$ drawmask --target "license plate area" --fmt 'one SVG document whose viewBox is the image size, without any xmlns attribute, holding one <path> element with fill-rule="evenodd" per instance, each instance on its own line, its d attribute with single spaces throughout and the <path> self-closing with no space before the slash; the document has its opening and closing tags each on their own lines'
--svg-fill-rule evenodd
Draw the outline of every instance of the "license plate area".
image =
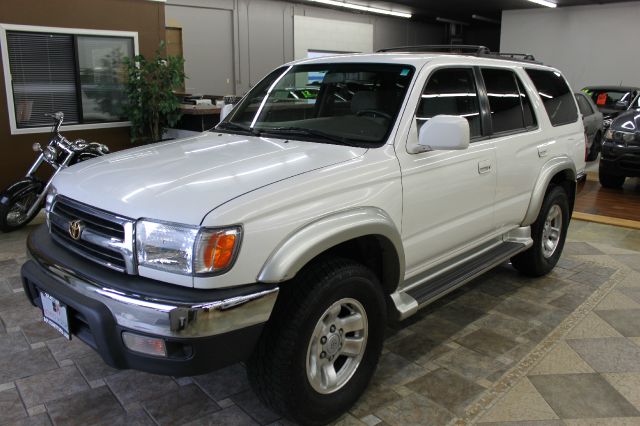
<svg viewBox="0 0 640 426">
<path fill-rule="evenodd" d="M 40 292 L 41 300 L 43 311 L 43 321 L 51 326 L 68 339 L 70 340 L 71 336 L 69 330 L 69 316 L 67 306 L 54 297 L 45 292 Z"/>
</svg>

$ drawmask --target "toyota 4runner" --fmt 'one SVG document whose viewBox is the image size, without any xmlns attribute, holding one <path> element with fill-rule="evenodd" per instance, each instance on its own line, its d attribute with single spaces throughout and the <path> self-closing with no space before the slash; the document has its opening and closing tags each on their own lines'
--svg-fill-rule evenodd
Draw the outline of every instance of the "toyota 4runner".
<svg viewBox="0 0 640 426">
<path fill-rule="evenodd" d="M 357 400 L 372 377 L 381 352 L 386 321 L 403 319 L 493 267 L 510 260 L 515 269 L 529 276 L 543 276 L 555 266 L 562 252 L 576 193 L 576 179 L 584 172 L 584 130 L 572 91 L 559 71 L 530 60 L 515 60 L 480 50 L 466 54 L 427 53 L 405 48 L 374 54 L 355 54 L 292 62 L 275 70 L 254 87 L 211 132 L 123 151 L 78 164 L 57 174 L 46 198 L 46 222 L 28 237 L 29 259 L 21 269 L 26 294 L 43 312 L 46 321 L 68 337 L 77 337 L 97 351 L 108 365 L 176 376 L 202 373 L 244 360 L 253 388 L 264 402 L 287 417 L 303 424 L 321 424 L 336 418 Z M 310 98 L 272 96 L 312 84 L 318 93 Z"/>
</svg>

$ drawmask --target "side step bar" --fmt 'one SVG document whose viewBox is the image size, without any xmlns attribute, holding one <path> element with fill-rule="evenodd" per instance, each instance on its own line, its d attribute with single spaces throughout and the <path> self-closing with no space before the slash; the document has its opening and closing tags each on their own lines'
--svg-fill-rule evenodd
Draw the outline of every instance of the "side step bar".
<svg viewBox="0 0 640 426">
<path fill-rule="evenodd" d="M 515 255 L 529 248 L 533 241 L 529 238 L 516 241 L 505 241 L 488 250 L 484 251 L 462 263 L 458 267 L 446 270 L 438 274 L 430 274 L 425 281 L 413 286 L 405 291 L 401 290 L 391 295 L 392 299 L 396 306 L 399 315 L 398 319 L 402 320 L 414 314 L 420 308 L 429 304 L 451 292 L 484 273 L 506 261 Z"/>
</svg>

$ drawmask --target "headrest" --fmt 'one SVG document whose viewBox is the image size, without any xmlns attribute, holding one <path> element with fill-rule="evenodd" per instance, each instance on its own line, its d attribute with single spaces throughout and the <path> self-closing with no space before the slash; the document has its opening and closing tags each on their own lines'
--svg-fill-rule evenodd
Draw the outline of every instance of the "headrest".
<svg viewBox="0 0 640 426">
<path fill-rule="evenodd" d="M 351 103 L 351 110 L 354 114 L 360 111 L 365 110 L 378 110 L 378 96 L 376 92 L 368 91 L 359 91 L 354 94 Z"/>
</svg>

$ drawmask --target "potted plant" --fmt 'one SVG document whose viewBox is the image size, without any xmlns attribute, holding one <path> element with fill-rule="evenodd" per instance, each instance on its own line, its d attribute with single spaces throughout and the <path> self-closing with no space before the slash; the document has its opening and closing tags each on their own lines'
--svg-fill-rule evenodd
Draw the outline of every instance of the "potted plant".
<svg viewBox="0 0 640 426">
<path fill-rule="evenodd" d="M 137 55 L 133 59 L 125 58 L 128 76 L 126 92 L 129 100 L 126 110 L 131 126 L 132 141 L 138 143 L 144 143 L 160 141 L 165 130 L 175 125 L 180 117 L 179 100 L 173 91 L 181 87 L 185 78 L 184 70 L 184 61 L 183 57 L 163 55 L 164 47 L 164 42 L 162 42 L 153 59 L 148 61 L 143 55 Z"/>
</svg>

